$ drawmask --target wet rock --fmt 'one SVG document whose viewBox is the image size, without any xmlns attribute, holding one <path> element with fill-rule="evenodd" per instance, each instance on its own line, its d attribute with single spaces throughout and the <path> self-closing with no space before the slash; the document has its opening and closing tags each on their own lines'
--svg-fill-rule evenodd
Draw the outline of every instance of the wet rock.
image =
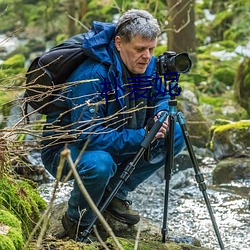
<svg viewBox="0 0 250 250">
<path fill-rule="evenodd" d="M 146 219 L 141 219 L 140 223 L 134 226 L 129 226 L 125 224 L 119 222 L 104 213 L 105 218 L 108 223 L 112 229 L 114 233 L 119 239 L 120 243 L 124 246 L 124 249 L 134 249 L 134 242 L 139 230 L 140 234 L 139 237 L 139 241 L 140 249 L 180 249 L 193 250 L 197 249 L 204 250 L 208 250 L 208 248 L 201 247 L 200 241 L 194 237 L 187 236 L 183 235 L 176 235 L 172 232 L 170 232 L 166 239 L 166 243 L 162 243 L 161 238 L 161 232 L 160 228 L 152 223 Z M 45 243 L 47 239 L 54 239 L 54 244 L 60 243 L 62 239 L 57 239 L 57 235 L 62 235 L 64 230 L 61 223 L 61 217 L 65 212 L 68 205 L 64 202 L 54 206 L 52 210 L 51 220 L 47 231 L 47 235 L 44 241 Z M 104 230 L 100 224 L 96 229 Z M 111 238 L 108 238 L 106 242 L 112 242 Z M 65 245 L 67 242 L 67 238 L 64 239 Z M 97 249 L 103 249 L 101 248 L 94 248 Z M 78 243 L 74 243 L 77 245 Z M 151 247 L 154 246 L 154 248 Z"/>
<path fill-rule="evenodd" d="M 240 158 L 227 158 L 219 162 L 213 172 L 213 183 L 216 184 L 227 183 L 233 180 L 248 179 L 250 178 L 250 158 L 242 157 Z"/>
</svg>

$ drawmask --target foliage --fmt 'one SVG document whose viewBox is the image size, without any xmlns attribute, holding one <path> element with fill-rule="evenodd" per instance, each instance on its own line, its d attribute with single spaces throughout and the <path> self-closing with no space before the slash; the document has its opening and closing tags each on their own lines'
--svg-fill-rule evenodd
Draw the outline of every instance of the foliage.
<svg viewBox="0 0 250 250">
<path fill-rule="evenodd" d="M 7 232 L 5 233 L 1 233 L 0 236 L 0 249 L 10 250 L 21 249 L 23 245 L 24 241 L 22 234 L 21 224 L 17 217 L 12 214 L 8 211 L 4 209 L 0 209 L 0 226 Z"/>
<path fill-rule="evenodd" d="M 31 232 L 34 227 L 35 223 L 39 220 L 40 216 L 40 211 L 45 209 L 45 201 L 41 198 L 37 192 L 27 181 L 15 179 L 13 177 L 3 174 L 2 175 L 0 181 L 0 207 L 3 207 L 7 209 L 19 219 L 22 223 L 22 228 L 25 239 L 28 235 L 30 231 Z"/>
<path fill-rule="evenodd" d="M 237 1 L 231 0 L 225 1 L 217 0 L 215 1 L 205 0 L 201 3 L 196 5 L 196 12 L 201 20 L 197 25 L 198 35 L 199 42 L 208 43 L 217 41 L 228 40 L 232 40 L 238 44 L 245 45 L 249 41 L 250 33 L 249 27 L 245 24 L 250 22 L 250 17 L 249 13 L 250 7 L 250 2 L 246 0 L 241 0 Z M 214 17 L 207 20 L 203 12 L 205 10 L 209 11 Z"/>
</svg>

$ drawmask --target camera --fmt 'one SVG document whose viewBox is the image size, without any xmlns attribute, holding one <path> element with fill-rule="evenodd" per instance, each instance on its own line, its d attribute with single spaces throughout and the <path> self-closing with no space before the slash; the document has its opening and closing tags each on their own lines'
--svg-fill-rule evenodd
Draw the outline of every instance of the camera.
<svg viewBox="0 0 250 250">
<path fill-rule="evenodd" d="M 156 68 L 159 75 L 164 75 L 162 74 L 173 72 L 182 73 L 186 73 L 191 69 L 192 63 L 192 62 L 188 54 L 186 53 L 175 54 L 177 53 L 173 51 L 167 51 L 169 52 L 165 52 L 157 58 L 156 63 Z"/>
</svg>

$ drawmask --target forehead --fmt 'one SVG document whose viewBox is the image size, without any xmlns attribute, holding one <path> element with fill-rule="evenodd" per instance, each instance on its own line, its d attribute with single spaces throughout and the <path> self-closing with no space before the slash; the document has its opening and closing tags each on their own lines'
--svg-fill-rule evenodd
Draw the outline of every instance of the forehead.
<svg viewBox="0 0 250 250">
<path fill-rule="evenodd" d="M 129 43 L 128 41 L 128 44 L 136 46 L 155 47 L 157 42 L 157 38 L 153 39 L 146 39 L 140 36 L 141 35 L 137 35 L 133 37 Z"/>
</svg>

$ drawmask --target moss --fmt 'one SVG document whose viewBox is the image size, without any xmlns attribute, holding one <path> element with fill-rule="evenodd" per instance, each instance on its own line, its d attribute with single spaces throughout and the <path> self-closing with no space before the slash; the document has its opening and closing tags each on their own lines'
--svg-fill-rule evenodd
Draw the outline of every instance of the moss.
<svg viewBox="0 0 250 250">
<path fill-rule="evenodd" d="M 12 240 L 6 235 L 1 235 L 0 233 L 0 249 L 7 250 L 16 250 L 15 246 Z"/>
<path fill-rule="evenodd" d="M 19 220 L 12 214 L 6 210 L 1 209 L 0 212 L 0 223 L 11 228 L 8 229 L 8 233 L 5 235 L 0 235 L 0 249 L 21 249 L 23 245 L 24 242 L 22 234 L 21 224 Z"/>
<path fill-rule="evenodd" d="M 16 229 L 15 228 L 11 228 L 7 236 L 11 239 L 16 249 L 21 249 L 24 244 L 24 240 L 22 235 L 22 231 L 20 230 L 21 231 L 16 231 Z"/>
<path fill-rule="evenodd" d="M 4 61 L 4 63 L 2 65 L 2 69 L 9 69 L 11 67 L 21 68 L 24 67 L 25 62 L 25 58 L 23 54 L 17 54 L 13 56 Z"/>
<path fill-rule="evenodd" d="M 171 242 L 163 243 L 161 241 L 149 240 L 139 241 L 138 248 L 140 250 L 153 250 L 151 249 L 158 250 L 195 250 L 204 249 L 206 248 L 198 247 L 192 245 L 180 243 Z M 135 242 L 133 239 L 129 239 L 119 238 L 118 239 L 124 250 L 133 250 L 134 248 Z M 107 242 L 113 245 L 113 241 L 110 237 L 106 242 Z"/>
<path fill-rule="evenodd" d="M 45 209 L 46 205 L 45 201 L 40 197 L 38 193 L 31 185 L 26 182 L 22 180 L 15 180 L 8 176 L 4 176 L 0 180 L 0 206 L 2 205 L 17 217 L 21 222 L 23 233 L 26 239 L 29 233 L 29 232 L 33 230 L 35 223 L 39 220 L 40 216 L 40 211 Z"/>
<path fill-rule="evenodd" d="M 232 68 L 226 67 L 223 67 L 216 69 L 213 74 L 213 78 L 229 86 L 232 86 L 234 82 L 235 74 L 234 70 L 230 69 Z"/>
<path fill-rule="evenodd" d="M 219 96 L 218 97 L 214 96 L 204 95 L 200 95 L 199 99 L 200 103 L 204 103 L 209 104 L 215 107 L 221 107 L 224 102 L 224 101 L 223 97 Z"/>
<path fill-rule="evenodd" d="M 16 217 L 6 210 L 2 209 L 0 209 L 0 221 L 6 225 L 17 229 L 17 230 L 21 230 L 21 224 L 20 222 Z"/>
<path fill-rule="evenodd" d="M 250 126 L 250 121 L 238 121 L 240 122 L 230 123 L 225 125 L 219 126 L 215 126 L 214 134 L 215 133 L 223 132 L 234 129 L 240 130 L 242 129 L 249 128 Z"/>
<path fill-rule="evenodd" d="M 249 130 L 250 126 L 250 120 L 242 120 L 244 121 L 233 122 L 228 124 L 222 125 L 215 125 L 211 127 L 210 134 L 210 138 L 211 138 L 209 146 L 211 150 L 214 150 L 214 145 L 215 137 L 217 141 L 220 141 L 220 144 L 226 144 L 228 148 L 228 151 L 233 152 L 234 152 L 235 143 L 239 142 L 244 144 L 245 143 L 247 144 L 250 140 L 250 134 L 245 131 Z M 230 140 L 230 136 L 227 136 L 231 133 L 235 134 L 234 135 L 234 140 L 232 143 Z"/>
</svg>

